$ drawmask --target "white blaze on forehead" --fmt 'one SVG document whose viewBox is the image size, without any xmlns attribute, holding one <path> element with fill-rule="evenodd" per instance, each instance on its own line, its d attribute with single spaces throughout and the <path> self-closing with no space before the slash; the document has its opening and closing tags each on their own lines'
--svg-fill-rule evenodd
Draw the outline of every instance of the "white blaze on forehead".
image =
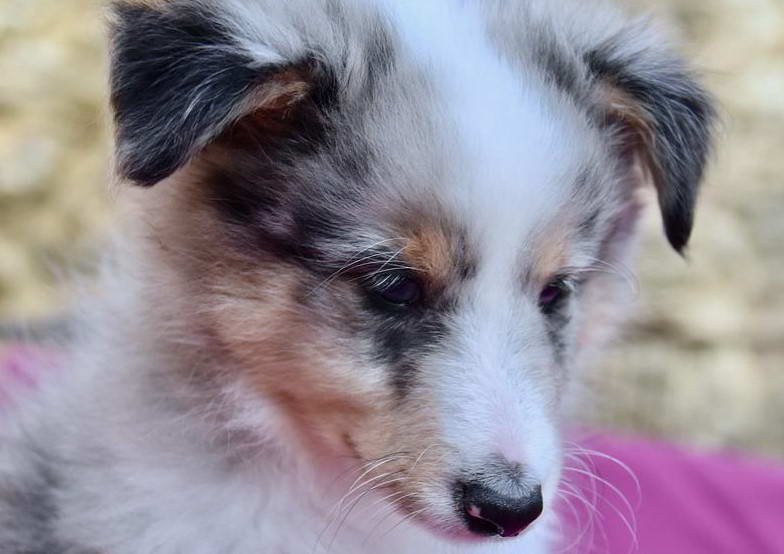
<svg viewBox="0 0 784 554">
<path fill-rule="evenodd" d="M 434 92 L 434 106 L 448 118 L 444 125 L 445 143 L 455 145 L 454 158 L 449 160 L 453 182 L 443 183 L 441 189 L 469 231 L 469 240 L 479 248 L 478 275 L 463 298 L 464 308 L 453 320 L 457 333 L 450 352 L 437 362 L 441 369 L 431 385 L 439 389 L 444 415 L 445 439 L 468 456 L 502 455 L 511 461 L 523 462 L 533 474 L 545 480 L 556 449 L 552 428 L 547 422 L 548 387 L 540 379 L 550 360 L 538 316 L 523 297 L 519 254 L 533 231 L 550 218 L 568 198 L 587 150 L 577 109 L 563 100 L 533 67 L 525 73 L 511 66 L 491 44 L 482 14 L 474 3 L 451 0 L 387 0 L 387 5 L 406 52 L 428 73 Z"/>
<path fill-rule="evenodd" d="M 509 262 L 533 229 L 565 200 L 576 176 L 582 142 L 575 107 L 562 100 L 556 91 L 546 84 L 535 66 L 525 73 L 511 66 L 491 43 L 478 3 L 455 0 L 387 0 L 386 4 L 404 47 L 431 77 L 437 109 L 446 110 L 450 125 L 444 131 L 458 136 L 447 138 L 457 144 L 456 159 L 449 160 L 455 182 L 444 183 L 444 189 L 455 195 L 456 208 L 484 248 L 483 258 L 497 253 Z"/>
</svg>

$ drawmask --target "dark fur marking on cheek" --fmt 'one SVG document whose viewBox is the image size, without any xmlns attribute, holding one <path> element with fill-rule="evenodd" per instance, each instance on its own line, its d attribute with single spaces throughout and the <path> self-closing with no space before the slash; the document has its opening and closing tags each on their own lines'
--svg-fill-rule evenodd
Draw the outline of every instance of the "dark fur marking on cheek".
<svg viewBox="0 0 784 554">
<path fill-rule="evenodd" d="M 548 335 L 553 346 L 556 359 L 561 362 L 567 346 L 563 332 L 568 325 L 571 319 L 567 314 L 553 314 L 547 326 Z"/>
<path fill-rule="evenodd" d="M 375 347 L 374 355 L 380 361 L 390 367 L 390 379 L 399 397 L 404 397 L 416 381 L 418 359 L 425 355 L 447 337 L 448 331 L 444 321 L 447 316 L 443 308 L 439 310 L 418 311 L 401 315 L 394 314 L 378 316 L 373 331 Z"/>
<path fill-rule="evenodd" d="M 553 352 L 558 363 L 563 363 L 566 350 L 568 346 L 565 334 L 568 327 L 572 320 L 572 315 L 571 310 L 574 302 L 578 301 L 578 294 L 580 293 L 575 292 L 568 298 L 553 312 L 545 316 L 545 323 L 548 336 L 553 347 Z"/>
</svg>

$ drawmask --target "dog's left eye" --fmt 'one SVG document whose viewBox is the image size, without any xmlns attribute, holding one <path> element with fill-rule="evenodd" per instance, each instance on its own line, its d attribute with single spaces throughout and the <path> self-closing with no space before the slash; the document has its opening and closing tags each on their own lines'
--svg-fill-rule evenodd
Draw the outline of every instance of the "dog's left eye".
<svg viewBox="0 0 784 554">
<path fill-rule="evenodd" d="M 407 307 L 417 302 L 422 297 L 422 290 L 418 281 L 412 277 L 404 275 L 395 275 L 384 279 L 371 285 L 371 290 L 376 297 L 385 303 L 394 307 Z"/>
<path fill-rule="evenodd" d="M 572 292 L 572 285 L 564 278 L 557 278 L 546 285 L 540 293 L 539 300 L 540 309 L 546 314 L 552 313 Z"/>
</svg>

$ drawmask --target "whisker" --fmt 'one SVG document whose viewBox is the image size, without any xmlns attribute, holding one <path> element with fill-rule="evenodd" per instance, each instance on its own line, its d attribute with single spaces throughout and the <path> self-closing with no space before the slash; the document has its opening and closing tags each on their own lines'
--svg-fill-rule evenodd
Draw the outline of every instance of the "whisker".
<svg viewBox="0 0 784 554">
<path fill-rule="evenodd" d="M 434 443 L 425 448 L 420 454 L 415 461 L 411 468 L 407 471 L 412 475 L 418 465 L 424 457 L 426 453 L 438 444 Z"/>
<path fill-rule="evenodd" d="M 628 519 L 617 506 L 607 498 L 603 499 L 607 504 L 619 517 L 629 533 L 632 539 L 635 549 L 638 544 L 637 531 L 636 513 L 632 505 L 620 489 L 608 481 L 591 472 L 575 468 L 567 468 L 569 470 L 587 477 L 600 483 L 608 488 L 618 496 L 629 514 Z"/>
<path fill-rule="evenodd" d="M 398 241 L 407 241 L 408 239 L 401 237 L 397 237 L 378 241 L 370 245 L 358 252 L 345 264 L 326 278 L 312 289 L 309 294 L 312 294 L 332 281 L 347 271 L 356 268 L 359 263 L 378 257 L 378 253 L 375 253 L 356 259 L 359 256 L 370 250 L 386 243 Z"/>
<path fill-rule="evenodd" d="M 624 279 L 632 292 L 635 296 L 639 295 L 641 287 L 640 284 L 639 279 L 633 270 L 623 264 L 619 267 L 606 261 L 597 258 L 589 257 L 590 261 L 600 267 L 587 268 L 590 270 L 603 271 L 601 268 L 606 268 L 605 272 L 607 273 L 616 275 Z"/>
<path fill-rule="evenodd" d="M 597 508 L 575 490 L 566 490 L 560 489 L 557 494 L 563 499 L 575 518 L 575 522 L 579 527 L 579 531 L 569 545 L 563 551 L 568 551 L 579 545 L 583 545 L 583 539 L 588 534 L 589 540 L 588 545 L 593 545 L 593 535 L 596 521 L 603 519 Z M 578 501 L 586 508 L 587 522 L 583 525 L 577 509 L 572 502 L 573 499 Z M 604 529 L 601 530 L 604 535 Z"/>
<path fill-rule="evenodd" d="M 338 500 L 333 505 L 328 511 L 326 517 L 327 522 L 323 529 L 319 532 L 314 545 L 314 553 L 320 545 L 324 536 L 345 508 L 345 504 L 349 497 L 362 487 L 366 486 L 378 478 L 370 478 L 364 483 L 359 484 L 368 474 L 377 469 L 390 462 L 409 457 L 405 452 L 399 452 L 383 456 L 374 460 L 370 460 L 361 464 L 356 468 L 349 469 L 351 471 L 362 472 L 352 483 L 348 488 L 348 491 Z M 382 478 L 390 475 L 396 472 L 390 472 L 386 474 L 382 474 Z M 343 472 L 341 476 L 345 475 L 348 472 Z"/>
<path fill-rule="evenodd" d="M 372 487 L 365 490 L 354 499 L 343 515 L 337 526 L 328 550 L 331 550 L 332 545 L 336 539 L 345 523 L 354 509 L 365 496 L 380 488 L 388 486 L 393 483 L 405 480 L 405 477 L 401 477 L 384 481 L 375 485 Z M 392 475 L 399 472 L 393 472 L 386 475 Z"/>
<path fill-rule="evenodd" d="M 391 528 L 378 538 L 382 539 L 387 536 L 391 533 L 397 528 L 404 523 L 414 518 L 427 509 L 425 508 L 421 508 L 410 513 L 405 517 L 398 522 Z"/>
<path fill-rule="evenodd" d="M 637 498 L 635 507 L 639 508 L 642 498 L 642 491 L 639 479 L 636 474 L 627 464 L 615 457 L 602 452 L 576 445 L 577 451 L 573 453 L 578 455 L 584 455 L 589 458 L 594 457 L 604 459 L 613 463 L 623 470 L 633 481 Z"/>
<path fill-rule="evenodd" d="M 381 509 L 374 512 L 370 519 L 371 521 L 375 517 L 380 514 L 383 509 L 387 508 L 386 512 L 371 529 L 366 536 L 362 544 L 367 544 L 373 535 L 381 526 L 390 517 L 402 506 L 401 501 L 404 499 L 416 496 L 417 493 L 411 492 L 397 498 L 388 506 L 382 506 Z"/>
</svg>

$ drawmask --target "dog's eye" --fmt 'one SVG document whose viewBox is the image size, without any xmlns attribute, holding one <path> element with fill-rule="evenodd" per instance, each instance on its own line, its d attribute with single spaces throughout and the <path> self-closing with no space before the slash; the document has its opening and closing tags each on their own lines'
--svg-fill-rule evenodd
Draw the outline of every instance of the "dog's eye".
<svg viewBox="0 0 784 554">
<path fill-rule="evenodd" d="M 395 275 L 384 279 L 371 285 L 371 290 L 376 297 L 385 303 L 394 307 L 406 307 L 415 303 L 421 298 L 422 292 L 421 286 L 417 280 L 409 276 L 403 275 Z"/>
<path fill-rule="evenodd" d="M 572 292 L 572 285 L 564 278 L 557 278 L 546 285 L 540 293 L 539 300 L 540 309 L 546 314 L 552 313 Z"/>
</svg>

